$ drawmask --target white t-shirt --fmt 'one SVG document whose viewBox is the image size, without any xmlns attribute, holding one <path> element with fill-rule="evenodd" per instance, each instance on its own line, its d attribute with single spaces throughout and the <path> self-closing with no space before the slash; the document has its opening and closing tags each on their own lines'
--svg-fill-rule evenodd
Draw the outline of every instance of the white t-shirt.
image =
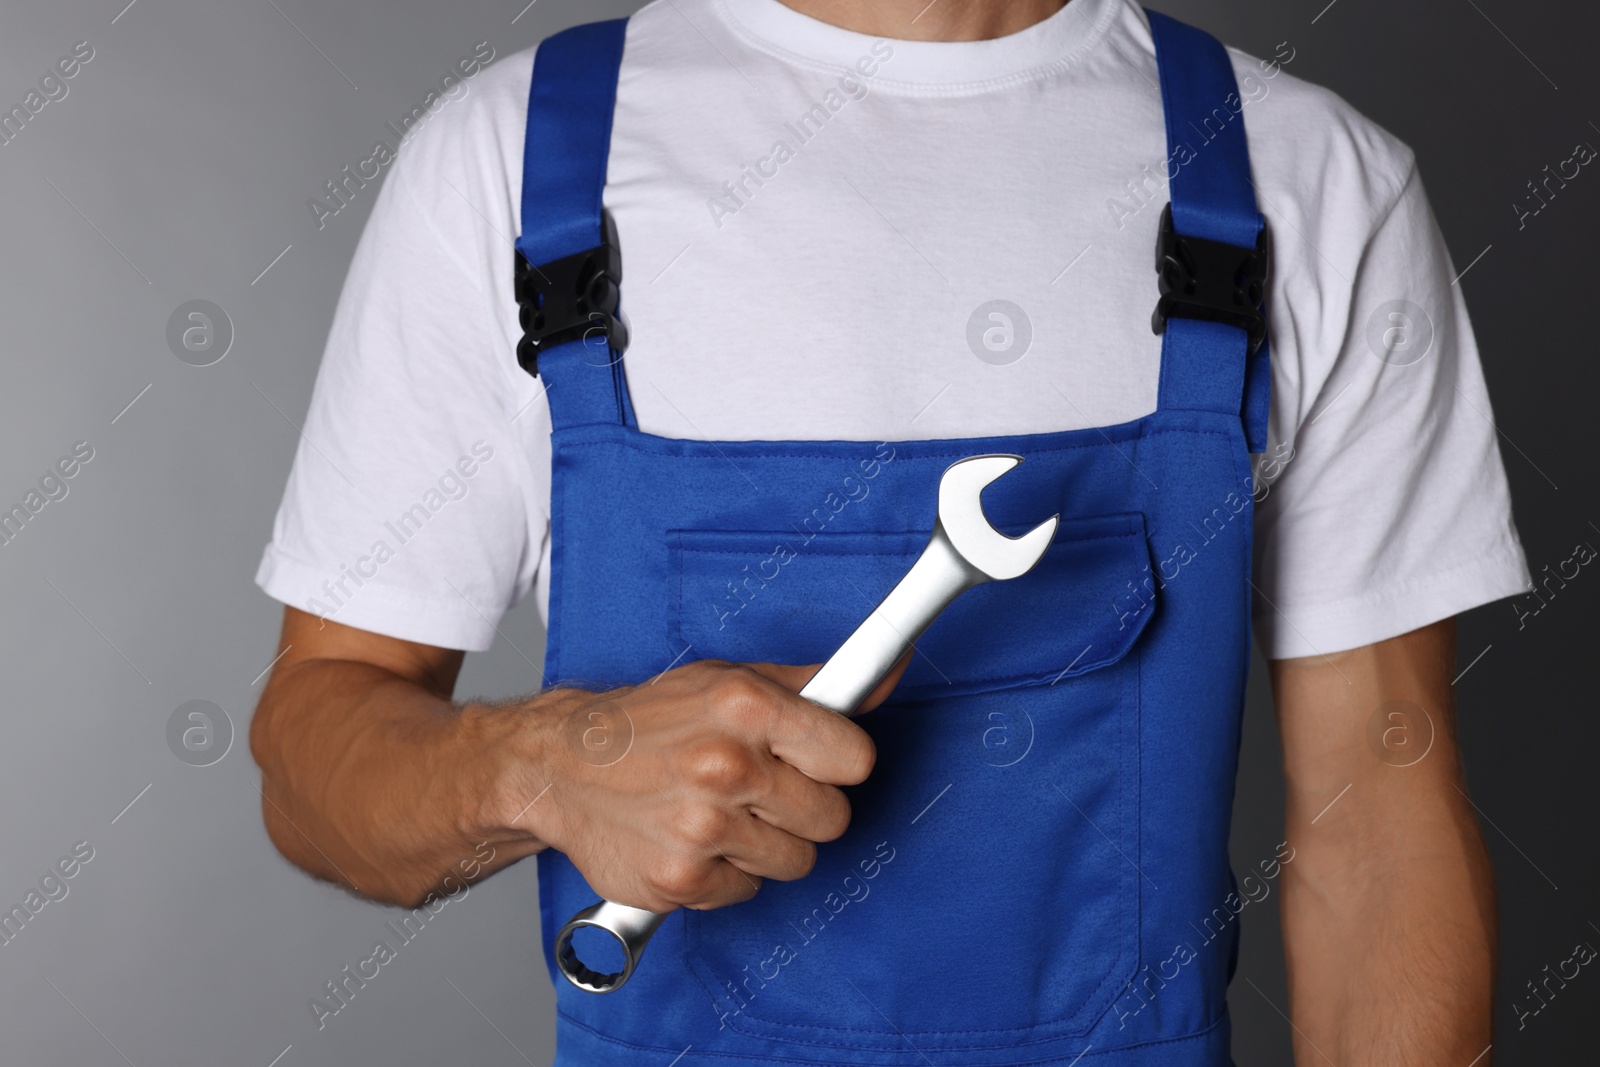
<svg viewBox="0 0 1600 1067">
<path fill-rule="evenodd" d="M 772 0 L 669 0 L 644 7 L 627 28 L 604 200 L 617 220 L 625 268 L 622 303 L 633 335 L 624 363 L 641 430 L 685 438 L 906 440 L 1053 431 L 1126 421 L 1155 409 L 1161 342 L 1149 325 L 1157 293 L 1152 246 L 1166 192 L 1164 119 L 1148 22 L 1132 0 L 1075 0 L 1047 20 L 1003 39 L 954 43 L 873 40 L 806 17 Z M 1470 323 L 1409 149 L 1328 92 L 1295 79 L 1290 45 L 1267 61 L 1233 52 L 1259 201 L 1273 234 L 1271 439 L 1257 513 L 1255 632 L 1270 657 L 1322 654 L 1378 641 L 1523 589 L 1529 584 Z M 272 597 L 348 625 L 437 646 L 481 651 L 493 642 L 499 617 L 531 589 L 547 600 L 550 423 L 541 383 L 518 368 L 512 272 L 532 53 L 521 53 L 477 73 L 399 148 L 347 276 L 297 457 L 257 580 Z"/>
</svg>

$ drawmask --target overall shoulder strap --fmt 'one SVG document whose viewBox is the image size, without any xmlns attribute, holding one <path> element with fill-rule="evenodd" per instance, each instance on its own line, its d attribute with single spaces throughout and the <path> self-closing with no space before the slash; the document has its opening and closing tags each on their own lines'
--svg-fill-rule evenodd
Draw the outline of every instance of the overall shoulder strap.
<svg viewBox="0 0 1600 1067">
<path fill-rule="evenodd" d="M 545 382 L 554 429 L 594 423 L 634 424 L 621 364 L 627 331 L 619 318 L 621 258 L 615 229 L 602 203 L 616 94 L 626 28 L 626 19 L 579 25 L 544 40 L 536 52 L 526 128 L 521 205 L 521 234 L 516 241 L 516 288 L 524 337 L 517 350 L 520 364 Z"/>
<path fill-rule="evenodd" d="M 1170 205 L 1163 217 L 1157 252 L 1161 294 L 1153 326 L 1164 335 L 1160 380 L 1159 408 L 1239 412 L 1250 452 L 1265 451 L 1270 390 L 1270 358 L 1266 341 L 1265 298 L 1270 253 L 1251 178 L 1242 102 L 1227 51 L 1213 36 L 1157 12 L 1147 11 L 1158 65 L 1167 136 Z"/>
</svg>

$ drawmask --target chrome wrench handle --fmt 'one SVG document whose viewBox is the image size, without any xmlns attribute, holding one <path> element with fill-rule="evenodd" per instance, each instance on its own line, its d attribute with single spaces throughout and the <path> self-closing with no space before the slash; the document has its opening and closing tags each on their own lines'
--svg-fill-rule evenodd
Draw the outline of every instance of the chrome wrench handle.
<svg viewBox="0 0 1600 1067">
<path fill-rule="evenodd" d="M 1054 516 L 1019 538 L 1007 538 L 992 529 L 982 512 L 979 497 L 982 488 L 1022 461 L 1018 456 L 987 455 L 961 460 L 946 471 L 940 485 L 939 516 L 929 541 L 909 571 L 799 692 L 800 696 L 836 713 L 849 714 L 859 706 L 944 609 L 963 592 L 985 582 L 1021 576 L 1037 562 L 1052 539 L 1060 516 Z M 576 988 L 596 995 L 616 991 L 630 979 L 647 944 L 667 915 L 603 900 L 577 913 L 559 930 L 553 950 L 559 971 Z M 623 969 L 606 974 L 583 965 L 572 945 L 574 933 L 585 927 L 603 930 L 617 941 L 623 952 Z"/>
<path fill-rule="evenodd" d="M 963 592 L 990 579 L 960 557 L 940 522 L 923 552 L 901 580 L 802 688 L 799 695 L 829 710 L 848 715 L 860 705 L 947 606 Z"/>
</svg>

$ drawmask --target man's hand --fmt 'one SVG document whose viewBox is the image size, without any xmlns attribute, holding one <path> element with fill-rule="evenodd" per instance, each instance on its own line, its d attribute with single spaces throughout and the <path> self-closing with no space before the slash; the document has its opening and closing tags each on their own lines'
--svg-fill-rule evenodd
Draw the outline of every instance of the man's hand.
<svg viewBox="0 0 1600 1067">
<path fill-rule="evenodd" d="M 270 837 L 285 856 L 309 872 L 381 901 L 414 905 L 465 870 L 478 877 L 550 846 L 566 852 L 599 893 L 618 902 L 662 912 L 680 906 L 711 908 L 749 898 L 762 878 L 795 879 L 810 872 L 817 843 L 839 837 L 849 822 L 849 805 L 838 786 L 862 782 L 874 763 L 872 740 L 852 721 L 795 696 L 816 668 L 701 662 L 670 670 L 649 684 L 597 693 L 559 688 L 511 704 L 454 706 L 450 700 L 463 653 L 379 636 L 287 609 L 277 662 L 251 725 L 251 749 L 263 771 L 263 815 Z M 584 739 L 597 722 L 627 746 L 624 753 L 596 755 Z M 884 700 L 904 669 L 905 660 L 863 705 L 863 711 Z"/>
<path fill-rule="evenodd" d="M 1295 859 L 1283 867 L 1282 915 L 1297 1064 L 1487 1064 L 1496 939 L 1493 879 L 1476 817 L 1466 797 L 1457 744 L 1451 682 L 1454 665 L 1454 623 L 1448 620 L 1383 642 L 1328 657 L 1275 661 L 1271 671 L 1283 741 L 1287 788 L 1286 835 Z"/>
<path fill-rule="evenodd" d="M 678 907 L 712 908 L 749 899 L 763 877 L 789 881 L 807 875 L 816 861 L 816 842 L 832 841 L 847 829 L 851 809 L 839 786 L 863 782 L 872 768 L 875 750 L 869 737 L 853 722 L 795 695 L 816 668 L 704 661 L 673 670 L 647 685 L 600 693 L 554 691 L 543 697 L 567 744 L 551 746 L 545 727 L 514 732 L 502 757 L 503 809 L 509 823 L 541 786 L 538 767 L 541 751 L 551 774 L 549 803 L 538 825 L 542 840 L 566 854 L 605 899 L 661 912 Z M 626 752 L 594 759 L 580 740 L 590 730 L 605 730 L 610 745 L 627 745 Z"/>
</svg>

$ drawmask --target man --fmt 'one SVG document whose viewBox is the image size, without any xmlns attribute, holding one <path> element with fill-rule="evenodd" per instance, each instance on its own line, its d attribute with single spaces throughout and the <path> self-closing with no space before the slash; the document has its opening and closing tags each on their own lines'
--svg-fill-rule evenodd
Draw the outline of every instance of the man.
<svg viewBox="0 0 1600 1067">
<path fill-rule="evenodd" d="M 560 1063 L 663 1063 L 686 1050 L 713 1063 L 1228 1063 L 1227 989 L 1242 906 L 1280 884 L 1298 1062 L 1487 1063 L 1495 927 L 1492 876 L 1463 786 L 1452 720 L 1453 615 L 1527 585 L 1470 326 L 1409 150 L 1335 98 L 1290 76 L 1293 42 L 1257 61 L 1125 1 L 671 0 L 618 25 L 584 29 L 491 68 L 408 144 L 384 188 L 353 264 L 260 584 L 287 604 L 280 659 L 251 729 L 273 842 L 300 867 L 377 900 L 414 905 L 491 842 L 497 867 L 539 853 L 545 944 L 573 910 L 600 897 L 669 916 L 627 987 L 595 997 L 560 983 Z M 967 595 L 850 720 L 794 695 L 917 551 L 944 466 L 981 452 L 1016 452 L 1028 461 L 987 491 L 985 510 L 1009 534 L 1060 511 L 1062 531 L 1036 573 Z M 1288 785 L 1285 844 L 1235 882 L 1225 852 L 1252 603 L 1256 637 L 1271 661 Z M 531 588 L 551 623 L 544 692 L 503 705 L 450 703 L 463 652 L 490 646 L 499 616 Z M 601 278 L 567 257 L 625 258 L 626 339 Z M 597 299 L 557 323 L 575 280 Z M 1159 234 L 1169 259 L 1158 290 L 1150 251 Z M 1268 339 L 1250 286 L 1265 276 Z"/>
</svg>

